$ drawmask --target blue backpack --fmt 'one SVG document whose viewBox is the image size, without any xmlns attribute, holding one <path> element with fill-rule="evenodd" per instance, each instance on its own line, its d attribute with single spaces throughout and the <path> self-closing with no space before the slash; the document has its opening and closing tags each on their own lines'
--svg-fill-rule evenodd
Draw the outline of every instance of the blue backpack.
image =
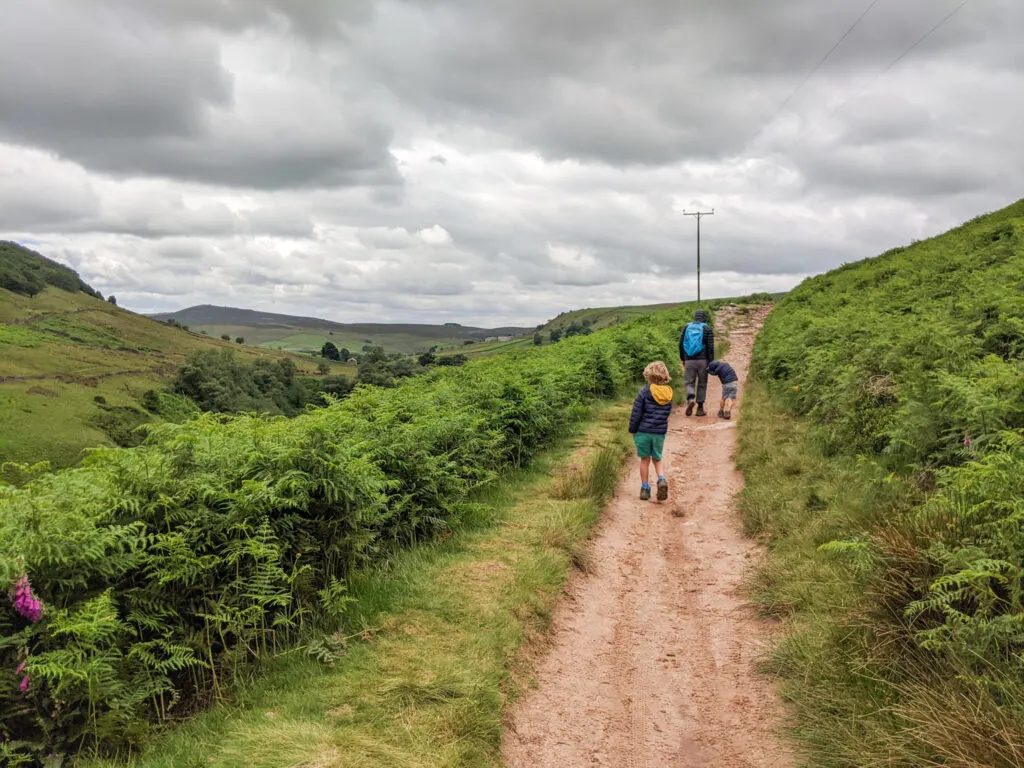
<svg viewBox="0 0 1024 768">
<path fill-rule="evenodd" d="M 708 325 L 703 322 L 691 322 L 687 326 L 684 332 L 683 345 L 684 351 L 688 357 L 692 357 L 704 351 L 704 330 Z"/>
</svg>

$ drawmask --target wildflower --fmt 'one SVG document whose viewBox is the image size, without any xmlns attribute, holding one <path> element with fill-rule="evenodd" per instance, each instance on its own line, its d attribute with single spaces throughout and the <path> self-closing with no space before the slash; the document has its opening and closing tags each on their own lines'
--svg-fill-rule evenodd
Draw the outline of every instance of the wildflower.
<svg viewBox="0 0 1024 768">
<path fill-rule="evenodd" d="M 19 686 L 22 693 L 29 693 L 29 676 L 30 675 L 26 674 L 21 681 Z"/>
<path fill-rule="evenodd" d="M 796 385 L 792 387 L 793 390 L 798 392 L 799 390 L 800 392 L 800 385 Z"/>
<path fill-rule="evenodd" d="M 11 598 L 14 609 L 21 615 L 36 624 L 41 618 L 43 610 L 42 603 L 34 596 L 27 576 L 23 576 L 15 582 Z"/>
<path fill-rule="evenodd" d="M 971 437 L 965 437 L 963 441 L 963 445 L 965 448 L 969 448 L 971 446 L 972 442 L 970 438 Z"/>
</svg>

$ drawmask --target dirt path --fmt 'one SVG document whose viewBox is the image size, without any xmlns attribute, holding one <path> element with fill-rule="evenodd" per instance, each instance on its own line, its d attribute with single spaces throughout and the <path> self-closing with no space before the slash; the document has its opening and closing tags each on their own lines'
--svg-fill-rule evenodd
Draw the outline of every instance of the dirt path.
<svg viewBox="0 0 1024 768">
<path fill-rule="evenodd" d="M 712 416 L 686 418 L 681 407 L 674 410 L 666 445 L 666 473 L 672 486 L 669 502 L 640 502 L 638 470 L 634 467 L 606 511 L 594 545 L 594 575 L 576 579 L 556 614 L 554 647 L 537 669 L 538 688 L 522 698 L 511 714 L 503 753 L 509 768 L 609 766 L 615 768 L 720 767 L 785 768 L 794 764 L 791 754 L 776 736 L 781 706 L 769 684 L 754 668 L 771 626 L 757 618 L 738 592 L 743 571 L 757 550 L 743 535 L 730 499 L 743 486 L 732 460 L 736 439 L 735 423 L 715 419 L 720 389 L 717 378 L 710 379 L 708 402 Z M 733 316 L 728 360 L 745 380 L 753 338 L 767 311 L 759 310 L 748 316 Z M 673 386 L 682 387 L 682 374 L 674 372 Z"/>
</svg>

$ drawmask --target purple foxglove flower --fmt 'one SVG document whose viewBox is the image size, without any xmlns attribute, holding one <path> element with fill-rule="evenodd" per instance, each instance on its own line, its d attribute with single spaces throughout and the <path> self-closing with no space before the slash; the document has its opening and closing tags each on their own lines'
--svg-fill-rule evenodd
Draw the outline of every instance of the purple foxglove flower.
<svg viewBox="0 0 1024 768">
<path fill-rule="evenodd" d="M 13 606 L 18 613 L 28 619 L 33 623 L 37 623 L 40 619 L 42 615 L 42 604 L 33 594 L 27 576 L 23 576 L 15 582 L 12 598 Z"/>
</svg>

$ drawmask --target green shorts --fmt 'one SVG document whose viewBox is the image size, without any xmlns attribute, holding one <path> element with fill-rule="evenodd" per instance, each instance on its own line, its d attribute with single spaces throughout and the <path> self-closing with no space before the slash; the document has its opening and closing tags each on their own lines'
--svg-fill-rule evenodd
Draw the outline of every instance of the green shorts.
<svg viewBox="0 0 1024 768">
<path fill-rule="evenodd" d="M 635 433 L 633 437 L 637 452 L 637 456 L 641 458 L 652 457 L 657 460 L 661 460 L 664 446 L 665 435 L 659 434 L 643 433 Z"/>
</svg>

